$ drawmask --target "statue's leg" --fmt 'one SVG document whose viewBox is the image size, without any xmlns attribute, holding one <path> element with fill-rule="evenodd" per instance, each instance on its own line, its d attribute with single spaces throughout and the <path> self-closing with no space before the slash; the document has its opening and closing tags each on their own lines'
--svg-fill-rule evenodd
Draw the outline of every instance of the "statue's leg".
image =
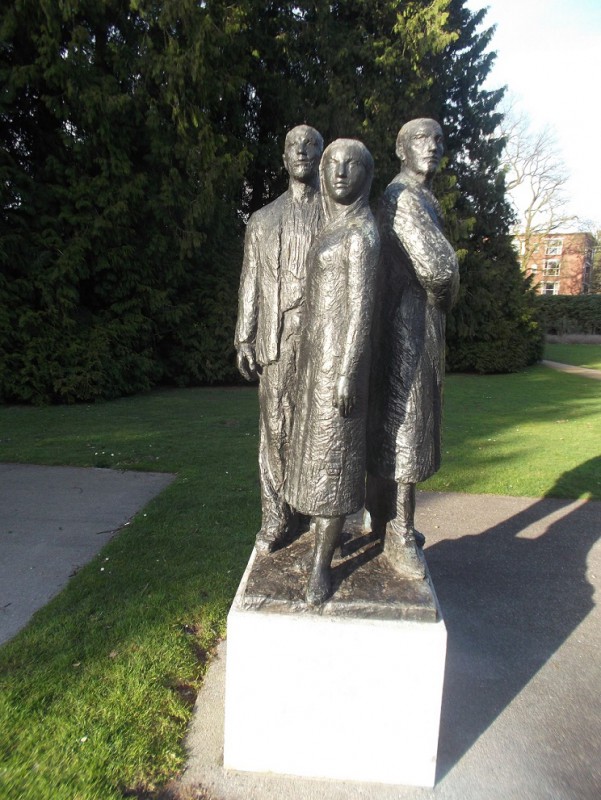
<svg viewBox="0 0 601 800">
<path fill-rule="evenodd" d="M 307 587 L 306 595 L 307 603 L 313 606 L 321 605 L 329 596 L 331 592 L 331 581 L 330 568 L 334 552 L 338 544 L 344 523 L 345 516 L 331 518 L 321 517 L 314 518 L 315 528 L 315 543 L 312 568 Z"/>
<path fill-rule="evenodd" d="M 387 526 L 384 549 L 384 554 L 400 575 L 413 579 L 423 579 L 425 575 L 425 567 L 423 559 L 419 554 L 416 542 L 414 528 L 415 502 L 415 483 L 398 483 L 396 506 L 396 515 Z"/>
<path fill-rule="evenodd" d="M 281 411 L 281 367 L 277 362 L 263 367 L 259 387 L 260 420 L 259 429 L 259 468 L 261 491 L 262 519 L 261 528 L 256 538 L 256 547 L 259 552 L 270 552 L 277 548 L 286 536 L 290 519 L 290 509 L 283 496 L 284 473 L 284 453 L 285 437 L 284 420 Z"/>
<path fill-rule="evenodd" d="M 399 483 L 396 496 L 396 511 L 395 516 L 399 524 L 399 529 L 402 530 L 404 535 L 413 536 L 416 545 L 421 549 L 425 544 L 425 536 L 415 529 L 416 486 L 414 483 Z"/>
<path fill-rule="evenodd" d="M 396 511 L 397 481 L 387 479 L 380 476 L 368 473 L 366 481 L 366 507 L 371 519 L 371 532 L 383 541 L 388 521 L 394 518 Z"/>
<path fill-rule="evenodd" d="M 281 335 L 279 364 L 280 368 L 279 379 L 279 393 L 280 401 L 279 410 L 282 425 L 281 434 L 282 446 L 280 451 L 282 486 L 284 486 L 288 468 L 294 415 L 297 399 L 298 365 L 298 356 L 300 343 L 301 327 L 300 309 L 296 308 L 285 312 Z M 288 533 L 291 537 L 300 529 L 308 529 L 310 517 L 302 517 L 292 508 L 288 506 Z"/>
</svg>

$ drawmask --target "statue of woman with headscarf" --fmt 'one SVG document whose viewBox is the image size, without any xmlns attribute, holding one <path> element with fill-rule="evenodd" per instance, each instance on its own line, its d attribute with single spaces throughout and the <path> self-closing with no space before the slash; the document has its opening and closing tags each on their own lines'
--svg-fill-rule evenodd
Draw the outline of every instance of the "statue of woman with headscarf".
<svg viewBox="0 0 601 800">
<path fill-rule="evenodd" d="M 365 146 L 357 140 L 337 139 L 325 149 L 320 166 L 320 180 L 325 222 L 309 253 L 307 267 L 307 287 L 298 365 L 298 389 L 289 458 L 290 462 L 285 491 L 286 501 L 299 512 L 311 516 L 315 535 L 313 561 L 306 594 L 307 603 L 320 606 L 331 593 L 330 564 L 341 535 L 345 517 L 360 510 L 364 502 L 366 457 L 366 428 L 369 369 L 369 340 L 379 248 L 379 235 L 369 205 L 369 193 L 373 176 L 373 159 Z"/>
</svg>

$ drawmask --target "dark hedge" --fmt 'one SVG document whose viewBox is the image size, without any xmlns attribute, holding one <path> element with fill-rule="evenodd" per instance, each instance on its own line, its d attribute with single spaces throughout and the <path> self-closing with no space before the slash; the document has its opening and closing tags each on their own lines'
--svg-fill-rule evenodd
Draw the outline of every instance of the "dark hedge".
<svg viewBox="0 0 601 800">
<path fill-rule="evenodd" d="M 546 334 L 562 335 L 567 334 L 601 334 L 601 295 L 558 295 L 556 296 L 537 296 L 537 305 L 542 325 Z"/>
</svg>

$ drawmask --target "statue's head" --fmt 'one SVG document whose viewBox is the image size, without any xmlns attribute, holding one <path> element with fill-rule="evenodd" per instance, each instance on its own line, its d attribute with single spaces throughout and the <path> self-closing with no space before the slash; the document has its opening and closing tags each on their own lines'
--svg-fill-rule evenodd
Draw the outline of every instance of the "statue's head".
<svg viewBox="0 0 601 800">
<path fill-rule="evenodd" d="M 314 183 L 317 178 L 319 164 L 323 149 L 323 138 L 317 130 L 307 125 L 299 125 L 288 132 L 286 138 L 283 159 L 285 167 L 291 179 L 303 183 Z"/>
<path fill-rule="evenodd" d="M 339 205 L 349 205 L 362 196 L 367 200 L 373 179 L 374 165 L 371 154 L 362 142 L 352 139 L 337 139 L 328 146 L 324 152 L 321 166 L 322 182 L 322 190 Z"/>
<path fill-rule="evenodd" d="M 396 153 L 402 163 L 402 169 L 407 171 L 425 180 L 431 179 L 438 167 L 444 151 L 444 139 L 441 127 L 435 120 L 427 118 L 418 118 L 410 121 L 403 125 L 398 134 L 396 144 Z"/>
</svg>

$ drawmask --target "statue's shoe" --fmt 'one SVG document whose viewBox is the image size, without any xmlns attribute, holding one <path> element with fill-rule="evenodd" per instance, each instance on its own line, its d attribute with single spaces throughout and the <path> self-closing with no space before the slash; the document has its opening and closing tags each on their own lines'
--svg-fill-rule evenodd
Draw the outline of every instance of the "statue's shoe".
<svg viewBox="0 0 601 800">
<path fill-rule="evenodd" d="M 309 579 L 306 592 L 306 600 L 309 605 L 315 607 L 323 604 L 329 597 L 331 593 L 331 582 L 329 574 L 329 569 L 314 569 Z"/>
<path fill-rule="evenodd" d="M 255 548 L 259 554 L 270 554 L 284 545 L 286 538 L 286 531 L 273 531 L 261 529 L 258 533 L 255 540 Z"/>
<path fill-rule="evenodd" d="M 387 530 L 384 543 L 384 555 L 395 570 L 401 577 L 413 580 L 421 580 L 425 579 L 426 572 L 424 559 L 419 550 L 414 536 L 400 534 L 394 531 Z"/>
<path fill-rule="evenodd" d="M 386 522 L 382 520 L 374 520 L 371 516 L 369 512 L 365 509 L 363 516 L 362 526 L 364 531 L 370 531 L 378 538 L 384 540 L 386 527 Z M 414 537 L 416 546 L 422 550 L 425 545 L 426 538 L 422 533 L 414 529 Z"/>
</svg>

